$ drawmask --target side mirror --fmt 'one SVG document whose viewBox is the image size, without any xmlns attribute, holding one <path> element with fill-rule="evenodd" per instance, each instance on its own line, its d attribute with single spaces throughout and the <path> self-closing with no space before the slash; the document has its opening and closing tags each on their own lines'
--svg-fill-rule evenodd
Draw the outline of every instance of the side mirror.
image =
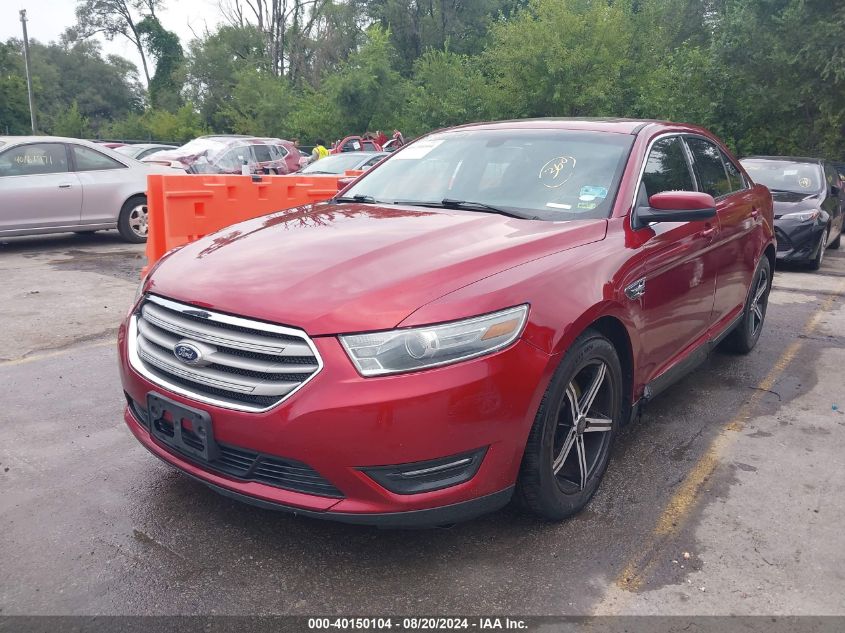
<svg viewBox="0 0 845 633">
<path fill-rule="evenodd" d="M 667 191 L 652 195 L 649 199 L 649 206 L 640 206 L 635 210 L 633 228 L 641 228 L 652 222 L 683 222 L 703 220 L 714 217 L 716 213 L 716 203 L 712 196 L 706 193 L 687 191 Z"/>
</svg>

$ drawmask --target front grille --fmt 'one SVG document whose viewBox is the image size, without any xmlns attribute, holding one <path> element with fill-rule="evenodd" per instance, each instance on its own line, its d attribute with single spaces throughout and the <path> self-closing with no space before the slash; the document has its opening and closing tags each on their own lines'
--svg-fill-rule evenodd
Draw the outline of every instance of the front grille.
<svg viewBox="0 0 845 633">
<path fill-rule="evenodd" d="M 342 493 L 310 466 L 294 460 L 263 454 L 247 449 L 216 442 L 220 455 L 211 462 L 206 462 L 186 454 L 171 446 L 166 446 L 165 450 L 176 454 L 181 458 L 199 465 L 203 468 L 240 480 L 256 482 L 291 491 L 320 496 L 335 498 L 344 498 Z M 147 411 L 136 402 L 127 396 L 130 408 L 135 418 L 144 426 L 148 428 L 148 420 Z M 202 440 L 183 426 L 182 437 L 188 443 L 195 443 L 197 448 L 202 448 Z M 174 432 L 172 422 L 162 419 L 157 421 L 157 428 L 166 434 L 172 436 Z"/>
<path fill-rule="evenodd" d="M 319 354 L 308 336 L 300 330 L 209 311 L 148 294 L 132 318 L 129 341 L 130 361 L 135 369 L 156 384 L 199 401 L 244 411 L 262 411 L 278 404 L 290 396 L 316 374 L 323 367 Z M 174 347 L 181 343 L 187 343 L 200 354 L 199 362 L 192 364 L 182 361 L 174 353 Z"/>
</svg>

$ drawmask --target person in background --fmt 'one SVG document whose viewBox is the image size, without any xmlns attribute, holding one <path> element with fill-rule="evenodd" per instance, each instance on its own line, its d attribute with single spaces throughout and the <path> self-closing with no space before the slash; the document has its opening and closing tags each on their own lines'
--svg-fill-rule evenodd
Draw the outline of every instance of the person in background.
<svg viewBox="0 0 845 633">
<path fill-rule="evenodd" d="M 319 160 L 329 155 L 329 151 L 325 146 L 325 141 L 321 138 L 315 139 L 315 146 L 312 152 L 312 162 Z"/>
<path fill-rule="evenodd" d="M 393 136 L 392 138 L 397 141 L 398 146 L 400 146 L 400 147 L 404 145 L 404 138 L 401 132 L 397 129 L 398 130 L 394 130 Z"/>
<path fill-rule="evenodd" d="M 385 133 L 378 129 L 375 134 L 375 140 L 379 145 L 383 147 L 385 143 L 386 143 L 388 139 Z"/>
</svg>

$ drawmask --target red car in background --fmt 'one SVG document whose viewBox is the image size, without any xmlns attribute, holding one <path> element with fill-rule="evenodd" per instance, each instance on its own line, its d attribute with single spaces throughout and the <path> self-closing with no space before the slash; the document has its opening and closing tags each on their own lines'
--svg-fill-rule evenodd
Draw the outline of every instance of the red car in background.
<svg viewBox="0 0 845 633">
<path fill-rule="evenodd" d="M 141 160 L 182 169 L 192 173 L 240 174 L 245 162 L 251 174 L 287 174 L 297 172 L 300 167 L 300 154 L 292 142 L 280 139 L 234 135 L 214 135 L 199 137 L 174 150 L 158 152 Z"/>
<path fill-rule="evenodd" d="M 334 144 L 330 151 L 331 154 L 337 154 L 345 152 L 355 152 L 366 151 L 371 152 L 382 151 L 382 147 L 374 140 L 370 139 L 366 139 L 360 136 L 348 136 Z"/>
<path fill-rule="evenodd" d="M 775 260 L 772 199 L 766 187 L 754 185 L 726 147 L 706 130 L 693 126 L 645 121 L 553 119 L 476 124 L 434 133 L 399 149 L 327 203 L 286 210 L 226 228 L 165 256 L 142 282 L 137 299 L 119 333 L 120 366 L 127 403 L 124 420 L 138 440 L 155 455 L 225 495 L 265 507 L 348 522 L 394 526 L 447 524 L 500 508 L 516 495 L 536 515 L 556 521 L 583 509 L 600 485 L 617 432 L 641 406 L 698 364 L 719 342 L 746 353 L 756 345 L 763 326 Z"/>
</svg>

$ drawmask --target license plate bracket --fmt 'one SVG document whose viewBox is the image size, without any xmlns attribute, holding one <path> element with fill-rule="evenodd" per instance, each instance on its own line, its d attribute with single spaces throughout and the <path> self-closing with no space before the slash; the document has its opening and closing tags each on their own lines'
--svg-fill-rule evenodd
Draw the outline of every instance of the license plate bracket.
<svg viewBox="0 0 845 633">
<path fill-rule="evenodd" d="M 186 406 L 154 392 L 149 392 L 147 396 L 147 407 L 149 427 L 152 435 L 162 443 L 191 457 L 207 462 L 215 461 L 219 456 L 219 449 L 214 438 L 211 417 L 208 412 Z"/>
</svg>

